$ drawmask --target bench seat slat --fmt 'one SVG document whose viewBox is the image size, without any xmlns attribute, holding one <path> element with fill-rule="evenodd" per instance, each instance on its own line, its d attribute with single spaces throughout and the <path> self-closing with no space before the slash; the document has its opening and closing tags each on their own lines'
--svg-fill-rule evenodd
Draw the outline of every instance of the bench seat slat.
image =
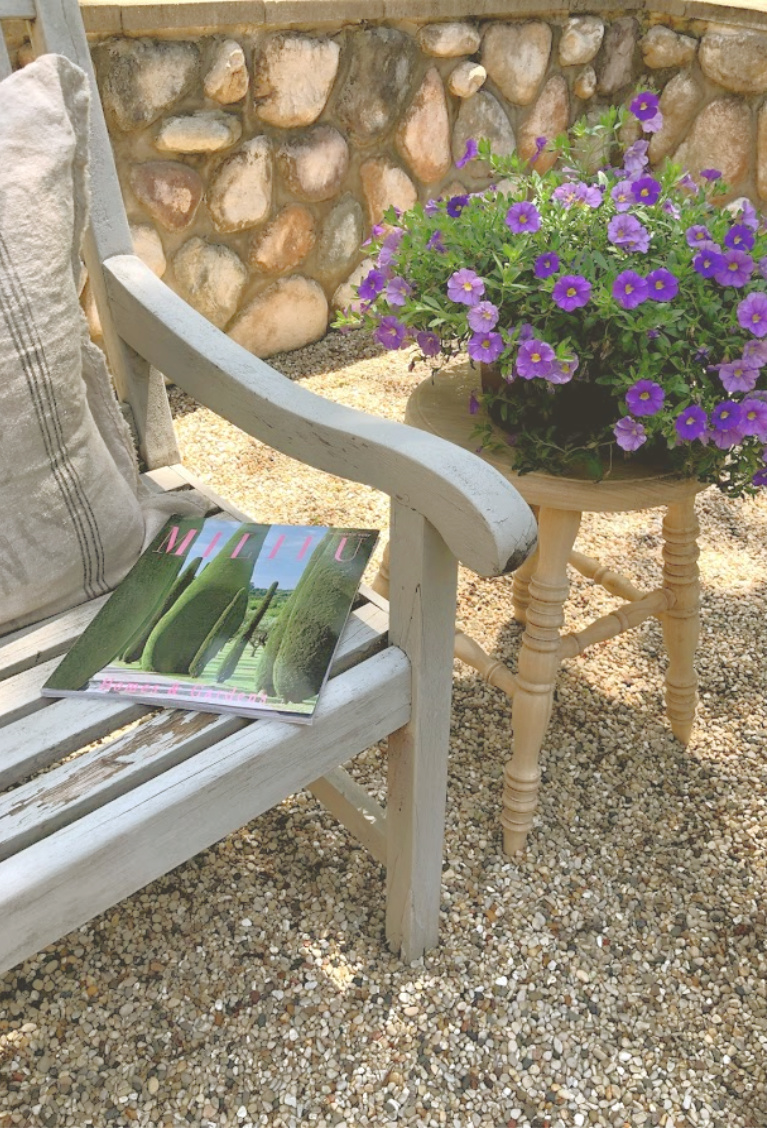
<svg viewBox="0 0 767 1128">
<path fill-rule="evenodd" d="M 149 706 L 124 699 L 111 698 L 102 700 L 80 697 L 48 702 L 49 706 L 17 721 L 2 729 L 0 736 L 0 789 L 6 788 L 43 769 L 94 741 L 139 718 L 151 710 Z"/>
<path fill-rule="evenodd" d="M 35 624 L 25 627 L 0 639 L 0 681 L 13 676 L 46 660 L 65 653 L 84 630 L 109 597 L 102 596 Z"/>
<path fill-rule="evenodd" d="M 2 727 L 49 705 L 52 699 L 42 697 L 39 690 L 59 663 L 59 658 L 53 658 L 0 682 L 0 741 L 2 741 Z"/>
<path fill-rule="evenodd" d="M 0 797 L 0 861 L 103 805 L 134 787 L 172 767 L 245 725 L 247 719 L 234 716 L 218 716 L 181 710 L 165 711 L 108 744 L 92 750 L 24 784 Z"/>
<path fill-rule="evenodd" d="M 54 840 L 44 839 L 0 864 L 0 973 L 247 823 L 364 748 L 384 738 L 392 729 L 406 724 L 410 715 L 410 667 L 404 653 L 392 647 L 334 680 L 327 686 L 312 726 L 288 725 L 274 721 L 256 722 L 58 832 Z"/>
</svg>

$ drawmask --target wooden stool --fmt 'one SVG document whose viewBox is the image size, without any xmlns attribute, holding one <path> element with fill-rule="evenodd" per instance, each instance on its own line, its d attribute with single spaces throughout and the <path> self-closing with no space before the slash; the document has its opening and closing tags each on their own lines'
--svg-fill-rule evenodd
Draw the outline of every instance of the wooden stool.
<svg viewBox="0 0 767 1128">
<path fill-rule="evenodd" d="M 582 653 L 589 646 L 612 638 L 654 616 L 660 619 L 668 658 L 665 686 L 666 711 L 675 737 L 687 744 L 695 715 L 697 682 L 693 662 L 699 634 L 698 527 L 694 497 L 706 487 L 703 483 L 620 462 L 603 482 L 533 473 L 520 476 L 513 472 L 510 450 L 482 451 L 482 458 L 497 468 L 538 513 L 539 548 L 513 575 L 512 597 L 515 619 L 525 624 L 516 676 L 461 631 L 456 634 L 455 655 L 478 670 L 489 683 L 499 687 L 512 698 L 513 756 L 505 766 L 503 804 L 504 850 L 510 854 L 523 850 L 537 804 L 540 781 L 539 755 L 550 717 L 557 673 L 562 660 Z M 573 549 L 582 512 L 628 512 L 665 505 L 662 587 L 647 593 L 636 588 L 628 579 Z M 478 373 L 468 365 L 420 384 L 408 400 L 405 422 L 475 451 L 478 441 L 470 436 L 476 420 L 468 411 L 470 393 L 480 394 Z M 564 602 L 568 593 L 567 564 L 626 602 L 577 633 L 561 634 Z M 374 588 L 386 593 L 386 560 Z"/>
</svg>

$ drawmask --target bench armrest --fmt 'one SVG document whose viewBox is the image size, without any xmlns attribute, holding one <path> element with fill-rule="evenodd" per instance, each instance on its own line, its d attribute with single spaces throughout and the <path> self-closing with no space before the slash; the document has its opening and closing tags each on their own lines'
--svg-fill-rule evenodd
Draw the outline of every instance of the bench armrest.
<svg viewBox="0 0 767 1128">
<path fill-rule="evenodd" d="M 474 455 L 438 437 L 337 404 L 302 388 L 231 340 L 176 295 L 134 255 L 116 255 L 104 263 L 106 288 L 117 333 L 127 344 L 197 400 L 260 441 L 315 468 L 374 487 L 423 515 L 438 531 L 456 558 L 480 575 L 495 575 L 514 570 L 530 554 L 536 543 L 536 524 L 527 504 L 499 472 Z"/>
</svg>

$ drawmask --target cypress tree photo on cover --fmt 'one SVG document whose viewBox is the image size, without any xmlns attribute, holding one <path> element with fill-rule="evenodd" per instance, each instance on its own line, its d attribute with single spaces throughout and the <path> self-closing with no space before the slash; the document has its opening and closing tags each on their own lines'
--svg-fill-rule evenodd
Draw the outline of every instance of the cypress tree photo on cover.
<svg viewBox="0 0 767 1128">
<path fill-rule="evenodd" d="M 265 693 L 269 696 L 274 696 L 276 692 L 273 679 L 274 664 L 290 617 L 291 611 L 303 588 L 307 585 L 309 577 L 314 566 L 320 558 L 332 534 L 326 533 L 323 539 L 317 544 L 296 585 L 285 604 L 279 618 L 270 631 L 256 674 L 255 685 L 256 690 Z"/>
<path fill-rule="evenodd" d="M 144 649 L 141 664 L 143 670 L 166 674 L 188 674 L 190 666 L 224 613 L 228 612 L 227 623 L 231 626 L 238 613 L 241 621 L 247 605 L 247 592 L 254 566 L 270 526 L 241 524 L 152 631 Z M 237 549 L 246 537 L 245 543 Z"/>
<path fill-rule="evenodd" d="M 184 556 L 160 550 L 168 532 L 167 525 L 163 527 L 140 557 L 90 625 L 86 637 L 66 656 L 47 683 L 50 688 L 79 688 L 120 654 L 135 634 L 137 621 L 143 626 L 163 604 L 173 586 L 184 563 Z M 176 541 L 181 544 L 189 537 L 190 545 L 203 528 L 204 516 L 198 515 L 176 519 Z"/>
<path fill-rule="evenodd" d="M 278 588 L 278 581 L 274 580 L 270 586 L 264 598 L 246 613 L 241 625 L 229 644 L 225 647 L 220 666 L 215 680 L 220 683 L 229 679 L 233 674 L 243 654 L 248 643 L 252 641 L 256 630 L 264 617 Z"/>
<path fill-rule="evenodd" d="M 202 557 L 196 556 L 183 568 L 166 597 L 152 615 L 150 615 L 141 627 L 131 638 L 121 656 L 121 660 L 127 663 L 140 662 L 144 647 L 153 628 L 168 611 L 193 580 L 202 561 Z"/>
<path fill-rule="evenodd" d="M 335 530 L 326 537 L 304 583 L 297 590 L 273 666 L 273 682 L 276 693 L 285 703 L 297 703 L 316 696 L 321 688 L 327 672 L 329 662 L 342 631 L 364 567 L 373 548 L 369 538 L 359 538 L 350 530 Z"/>
</svg>

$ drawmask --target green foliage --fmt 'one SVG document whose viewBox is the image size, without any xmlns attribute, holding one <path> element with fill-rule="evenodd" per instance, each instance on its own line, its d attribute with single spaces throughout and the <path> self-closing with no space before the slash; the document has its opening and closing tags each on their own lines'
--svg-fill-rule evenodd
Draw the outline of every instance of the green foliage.
<svg viewBox="0 0 767 1128">
<path fill-rule="evenodd" d="M 141 664 L 143 669 L 165 674 L 189 674 L 191 664 L 200 653 L 208 637 L 240 591 L 244 589 L 245 604 L 254 565 L 270 527 L 242 523 L 216 555 L 204 568 L 153 629 L 144 648 Z M 250 537 L 236 557 L 231 556 L 246 534 Z M 245 614 L 243 605 L 240 616 Z"/>
<path fill-rule="evenodd" d="M 184 556 L 157 551 L 167 537 L 167 525 L 157 535 L 95 618 L 88 632 L 87 640 L 82 640 L 76 644 L 48 681 L 49 687 L 59 689 L 79 689 L 100 670 L 122 653 L 135 629 L 136 622 L 146 620 L 163 601 L 173 585 L 184 562 Z M 203 516 L 173 519 L 179 530 L 179 544 L 190 531 L 196 536 L 202 527 Z"/>
</svg>

